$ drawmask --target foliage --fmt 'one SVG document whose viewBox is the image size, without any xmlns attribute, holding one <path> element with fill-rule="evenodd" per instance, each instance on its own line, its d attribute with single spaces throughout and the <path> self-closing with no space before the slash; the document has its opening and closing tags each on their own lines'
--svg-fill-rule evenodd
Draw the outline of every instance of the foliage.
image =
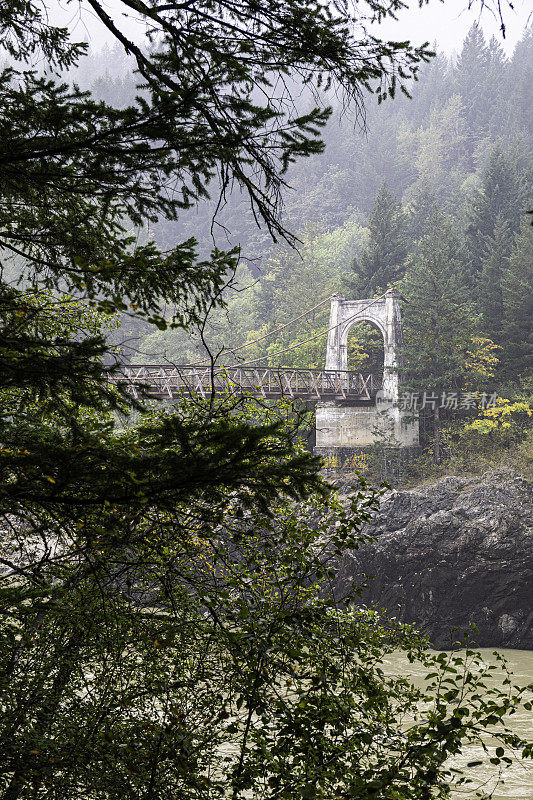
<svg viewBox="0 0 533 800">
<path fill-rule="evenodd" d="M 449 223 L 436 213 L 431 220 L 426 236 L 419 243 L 417 253 L 411 257 L 401 288 L 408 302 L 405 308 L 405 363 L 402 370 L 406 386 L 430 399 L 433 422 L 433 448 L 435 461 L 440 462 L 440 398 L 443 392 L 460 390 L 466 386 L 478 386 L 492 376 L 497 362 L 494 343 L 487 338 L 476 336 L 477 323 L 474 304 L 469 297 L 461 275 L 461 253 L 460 244 Z"/>
<path fill-rule="evenodd" d="M 478 286 L 479 301 L 478 302 L 482 317 L 482 326 L 493 341 L 498 342 L 502 335 L 502 329 L 504 316 L 503 293 L 503 277 L 506 272 L 510 248 L 510 235 L 508 225 L 498 216 L 494 227 L 493 236 L 485 240 Z"/>
<path fill-rule="evenodd" d="M 498 395 L 491 404 L 474 411 L 464 411 L 443 421 L 440 436 L 442 458 L 440 465 L 435 465 L 427 452 L 409 462 L 405 482 L 410 483 L 451 474 L 480 475 L 487 471 L 497 469 L 509 469 L 520 473 L 531 479 L 533 475 L 533 417 L 527 385 L 523 389 L 517 390 L 510 399 Z M 478 394 L 478 403 L 481 398 Z"/>
<path fill-rule="evenodd" d="M 381 333 L 374 325 L 364 322 L 356 322 L 349 331 L 347 342 L 347 350 L 348 368 L 352 370 L 375 374 L 379 379 L 383 372 L 383 337 Z"/>
<path fill-rule="evenodd" d="M 388 403 L 382 408 L 372 431 L 373 443 L 371 449 L 369 472 L 375 482 L 387 485 L 390 480 L 398 477 L 403 471 L 401 444 L 396 438 L 394 430 L 394 422 L 390 415 L 390 408 Z"/>
<path fill-rule="evenodd" d="M 298 419 L 234 398 L 179 403 L 174 409 L 135 400 L 108 382 L 118 356 L 105 338 L 109 313 L 164 329 L 204 332 L 206 315 L 224 307 L 228 285 L 239 268 L 239 250 L 230 245 L 225 252 L 194 235 L 176 235 L 176 216 L 201 201 L 222 202 L 230 186 L 271 234 L 293 240 L 280 217 L 281 194 L 295 158 L 320 154 L 332 86 L 361 107 L 363 92 L 374 89 L 379 101 L 403 88 L 430 54 L 427 48 L 356 36 L 348 10 L 314 0 L 290 0 L 258 6 L 255 2 L 146 5 L 124 0 L 111 12 L 98 0 L 83 0 L 137 66 L 137 97 L 126 80 L 127 97 L 100 100 L 56 73 L 81 67 L 84 48 L 48 20 L 47 7 L 29 0 L 5 0 L 0 9 L 0 29 L 12 62 L 0 72 L 1 256 L 0 513 L 1 517 L 0 784 L 4 799 L 234 797 L 328 796 L 448 795 L 447 757 L 518 704 L 521 694 L 485 690 L 482 675 L 450 659 L 429 656 L 416 634 L 363 609 L 340 609 L 328 591 L 332 558 L 357 545 L 359 528 L 376 507 L 376 493 L 360 486 L 350 509 L 341 507 L 317 474 L 319 463 L 298 444 Z M 421 696 L 401 679 L 388 679 L 381 670 L 382 655 L 399 646 L 437 667 L 430 709 L 414 710 Z M 127 38 L 119 13 L 133 10 L 148 25 L 149 49 Z M 401 2 L 371 3 L 359 26 L 401 9 Z M 530 748 L 502 728 L 504 746 Z M 304 112 L 290 99 L 292 89 L 310 100 Z M 15 259 L 20 281 L 8 282 L 9 258 Z M 156 225 L 168 238 L 160 247 L 150 239 Z M 401 722 L 405 714 L 418 715 L 407 731 Z M 332 231 L 323 242 L 349 238 Z M 35 69 L 43 56 L 46 72 Z"/>
<path fill-rule="evenodd" d="M 533 371 L 533 234 L 529 225 L 523 222 L 510 255 L 508 267 L 502 277 L 502 289 L 504 310 L 503 364 L 505 368 L 505 375 L 515 379 L 517 375 L 529 376 Z"/>
<path fill-rule="evenodd" d="M 482 176 L 481 188 L 474 195 L 471 212 L 472 222 L 467 231 L 471 258 L 474 275 L 481 270 L 483 259 L 503 247 L 504 257 L 508 250 L 505 246 L 506 232 L 516 232 L 519 226 L 521 208 L 517 208 L 518 185 L 516 173 L 510 154 L 504 152 L 499 148 L 495 148 L 490 154 Z M 492 236 L 495 240 L 493 244 L 490 240 Z"/>
<path fill-rule="evenodd" d="M 408 196 L 416 195 L 421 189 L 429 190 L 442 198 L 454 191 L 462 183 L 468 172 L 468 125 L 465 115 L 465 100 L 459 95 L 452 95 L 442 107 L 433 108 L 428 126 L 412 132 L 404 131 L 402 139 L 402 147 L 404 151 L 409 150 L 414 162 L 418 178 L 408 190 Z"/>
<path fill-rule="evenodd" d="M 419 391 L 436 392 L 461 388 L 468 372 L 483 372 L 491 362 L 492 345 L 489 341 L 475 336 L 476 326 L 475 307 L 461 279 L 460 259 L 461 255 L 460 243 L 449 222 L 436 214 L 430 222 L 426 235 L 420 242 L 417 252 L 411 256 L 405 277 L 400 286 L 408 302 L 404 307 L 406 354 L 405 378 L 408 385 Z"/>
<path fill-rule="evenodd" d="M 446 797 L 454 775 L 446 761 L 497 721 L 499 749 L 488 748 L 486 758 L 503 765 L 518 748 L 530 748 L 501 724 L 502 715 L 516 706 L 525 690 L 502 691 L 485 685 L 489 672 L 476 653 L 431 655 L 416 633 L 363 607 L 339 608 L 325 588 L 337 558 L 360 541 L 359 528 L 376 507 L 376 494 L 361 485 L 348 508 L 332 498 L 311 497 L 297 509 L 280 498 L 265 512 L 258 504 L 258 492 L 250 492 L 246 506 L 235 493 L 219 494 L 203 483 L 200 502 L 146 503 L 135 511 L 115 505 L 78 506 L 69 525 L 47 533 L 48 520 L 34 518 L 31 531 L 14 518 L 3 531 L 3 584 L 1 745 L 4 797 L 153 797 L 277 797 L 282 793 L 298 798 L 326 798 L 338 793 L 356 798 L 429 796 Z M 382 657 L 401 647 L 411 660 L 421 659 L 428 674 L 427 693 L 383 672 Z M 140 441 L 138 432 L 128 433 L 130 449 Z"/>
<path fill-rule="evenodd" d="M 505 398 L 497 397 L 495 406 L 483 409 L 476 419 L 465 426 L 462 435 L 476 434 L 481 437 L 488 436 L 494 441 L 504 442 L 508 444 L 522 438 L 526 428 L 531 426 L 530 419 L 533 415 L 530 403 L 523 401 L 512 402 Z"/>
<path fill-rule="evenodd" d="M 1 387 L 3 436 L 8 436 L 7 429 L 16 430 L 17 418 L 11 415 L 16 408 L 25 413 L 31 409 L 31 417 L 38 408 L 45 415 L 52 412 L 67 413 L 67 408 L 81 404 L 101 410 L 118 407 L 119 399 L 108 388 L 102 372 L 103 360 L 108 351 L 105 335 L 118 325 L 117 315 L 98 312 L 79 299 L 66 295 L 58 295 L 46 289 L 21 289 L 0 283 L 0 362 L 2 369 L 2 382 Z M 85 379 L 82 383 L 76 378 L 81 371 Z"/>
<path fill-rule="evenodd" d="M 473 336 L 471 340 L 471 349 L 466 350 L 464 363 L 465 373 L 465 380 L 464 385 L 468 388 L 472 388 L 479 389 L 487 386 L 489 379 L 493 378 L 499 361 L 497 354 L 501 348 L 490 339 L 476 336 Z"/>
<path fill-rule="evenodd" d="M 348 273 L 351 254 L 365 236 L 362 227 L 354 220 L 350 220 L 334 232 L 318 233 L 311 227 L 306 233 L 298 251 L 284 249 L 270 258 L 265 267 L 265 274 L 260 281 L 254 282 L 248 269 L 243 269 L 240 278 L 239 292 L 229 293 L 226 311 L 227 320 L 220 314 L 212 316 L 206 334 L 212 351 L 216 352 L 222 329 L 226 344 L 240 345 L 249 342 L 245 350 L 226 354 L 230 361 L 269 358 L 272 365 L 282 364 L 297 367 L 323 368 L 326 340 L 320 333 L 328 328 L 329 316 L 329 296 L 335 292 Z M 311 315 L 286 326 L 307 305 L 318 306 Z M 313 339 L 301 348 L 290 349 L 277 358 L 276 353 L 293 348 L 299 341 Z M 269 322 L 259 325 L 266 318 Z M 262 340 L 254 345 L 256 339 Z"/>
</svg>

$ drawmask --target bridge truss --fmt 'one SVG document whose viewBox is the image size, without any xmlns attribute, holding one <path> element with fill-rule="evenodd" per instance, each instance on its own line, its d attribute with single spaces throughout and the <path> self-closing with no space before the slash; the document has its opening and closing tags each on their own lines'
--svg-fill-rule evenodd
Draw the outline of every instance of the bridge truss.
<svg viewBox="0 0 533 800">
<path fill-rule="evenodd" d="M 111 382 L 125 387 L 133 396 L 174 399 L 186 395 L 207 398 L 213 394 L 226 395 L 249 395 L 265 399 L 276 399 L 280 398 L 310 400 L 333 399 L 349 399 L 360 401 L 372 401 L 382 384 L 373 374 L 366 375 L 351 371 L 316 370 L 281 367 L 276 368 L 235 366 L 217 368 L 182 365 L 171 366 L 137 365 L 127 365 L 118 373 L 109 377 Z"/>
</svg>

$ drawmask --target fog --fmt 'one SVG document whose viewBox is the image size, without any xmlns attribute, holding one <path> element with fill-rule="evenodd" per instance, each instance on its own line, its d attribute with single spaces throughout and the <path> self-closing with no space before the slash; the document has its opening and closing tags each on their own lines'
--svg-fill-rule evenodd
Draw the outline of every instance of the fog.
<svg viewBox="0 0 533 800">
<path fill-rule="evenodd" d="M 481 3 L 475 3 L 471 9 L 467 0 L 446 0 L 442 3 L 432 0 L 420 10 L 417 0 L 410 0 L 406 9 L 398 15 L 398 20 L 390 19 L 372 28 L 374 34 L 379 37 L 397 40 L 411 40 L 415 45 L 428 41 L 436 44 L 439 50 L 449 55 L 457 51 L 473 22 L 478 22 L 486 38 L 497 36 L 506 52 L 510 55 L 532 17 L 531 4 L 526 0 L 516 0 L 511 9 L 505 2 L 501 4 L 505 27 L 505 38 L 500 30 L 501 24 L 498 14 L 488 3 L 483 9 Z M 52 21 L 68 26 L 74 35 L 83 40 L 89 40 L 93 49 L 99 50 L 106 42 L 110 44 L 115 40 L 85 3 L 61 1 L 56 3 L 56 10 L 51 15 Z M 134 18 L 133 14 L 120 12 L 121 5 L 120 0 L 111 0 L 107 5 L 110 14 L 120 13 L 122 30 L 136 41 L 144 36 L 145 24 Z"/>
</svg>

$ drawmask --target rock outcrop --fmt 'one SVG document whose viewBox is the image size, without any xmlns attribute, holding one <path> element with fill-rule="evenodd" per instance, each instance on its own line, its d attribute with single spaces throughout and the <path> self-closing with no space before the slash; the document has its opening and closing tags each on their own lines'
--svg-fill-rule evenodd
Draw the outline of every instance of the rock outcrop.
<svg viewBox="0 0 533 800">
<path fill-rule="evenodd" d="M 340 565 L 337 587 L 340 594 L 353 582 L 359 582 L 363 574 L 375 576 L 363 596 L 363 601 L 423 630 L 436 647 L 446 648 L 458 635 L 450 630 L 468 631 L 473 621 L 480 631 L 472 635 L 479 646 L 533 649 L 533 485 L 510 470 L 489 472 L 478 478 L 447 477 L 434 484 L 408 491 L 395 491 L 383 500 L 380 511 L 364 531 L 375 537 L 375 541 L 346 556 Z"/>
</svg>

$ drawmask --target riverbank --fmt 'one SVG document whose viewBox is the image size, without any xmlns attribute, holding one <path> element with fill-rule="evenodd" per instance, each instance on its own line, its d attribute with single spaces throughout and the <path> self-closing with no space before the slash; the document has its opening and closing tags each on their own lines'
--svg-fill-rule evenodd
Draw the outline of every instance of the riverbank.
<svg viewBox="0 0 533 800">
<path fill-rule="evenodd" d="M 489 471 L 480 477 L 446 477 L 432 484 L 411 490 L 390 492 L 384 499 L 379 511 L 364 532 L 373 537 L 373 542 L 347 554 L 340 564 L 335 590 L 340 599 L 354 583 L 359 585 L 366 575 L 374 576 L 363 593 L 362 602 L 421 628 L 436 648 L 447 648 L 464 632 L 470 632 L 477 646 L 533 650 L 533 484 L 511 470 Z M 472 635 L 472 623 L 478 628 Z"/>
</svg>

